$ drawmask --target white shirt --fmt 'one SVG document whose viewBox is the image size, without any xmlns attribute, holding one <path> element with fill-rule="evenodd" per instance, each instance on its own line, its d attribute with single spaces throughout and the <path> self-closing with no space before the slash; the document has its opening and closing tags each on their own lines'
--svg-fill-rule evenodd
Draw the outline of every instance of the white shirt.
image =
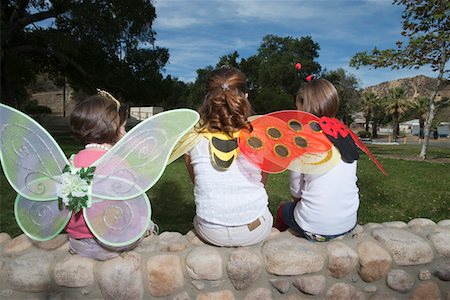
<svg viewBox="0 0 450 300">
<path fill-rule="evenodd" d="M 209 142 L 206 138 L 202 138 L 198 144 L 191 150 L 187 153 L 190 157 L 195 177 L 194 191 L 196 207 L 196 213 L 199 218 L 208 222 L 219 225 L 232 226 L 239 226 L 251 223 L 266 212 L 268 203 L 268 196 L 262 182 L 261 170 L 246 159 L 243 154 L 239 154 L 228 170 L 224 171 L 216 169 L 211 160 L 211 154 L 209 148 Z"/>
<path fill-rule="evenodd" d="M 290 188 L 292 196 L 302 199 L 297 204 L 294 210 L 294 218 L 297 223 L 303 230 L 318 234 L 329 235 L 341 234 L 351 229 L 355 226 L 357 219 L 357 212 L 359 205 L 359 200 L 356 171 L 357 165 L 356 161 L 352 163 L 347 163 L 340 161 L 334 168 L 323 174 L 302 174 L 294 172 L 290 172 Z"/>
</svg>

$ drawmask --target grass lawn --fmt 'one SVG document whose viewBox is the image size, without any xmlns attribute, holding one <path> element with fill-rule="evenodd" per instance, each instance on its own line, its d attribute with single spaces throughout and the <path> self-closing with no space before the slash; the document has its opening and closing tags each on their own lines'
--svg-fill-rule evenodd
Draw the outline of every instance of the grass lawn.
<svg viewBox="0 0 450 300">
<path fill-rule="evenodd" d="M 407 222 L 414 218 L 423 217 L 438 221 L 449 218 L 450 214 L 450 147 L 430 146 L 428 153 L 431 160 L 426 162 L 415 159 L 420 151 L 420 145 L 368 145 L 377 156 L 389 174 L 386 178 L 364 154 L 358 162 L 358 185 L 360 189 L 360 206 L 358 214 L 358 220 L 360 224 L 371 222 L 381 222 L 398 220 Z M 195 214 L 195 209 L 192 184 L 185 169 L 183 161 L 179 160 L 168 166 L 161 179 L 148 193 L 152 207 L 152 218 L 160 227 L 161 231 L 177 231 L 184 234 L 192 228 L 192 220 Z M 16 194 L 12 189 L 1 171 L 0 176 L 0 232 L 6 232 L 15 237 L 21 233 L 15 221 L 13 213 L 14 199 Z M 271 210 L 273 214 L 280 203 L 290 198 L 289 191 L 288 172 L 270 176 L 267 185 Z M 67 156 L 77 151 L 83 146 L 74 142 L 70 136 L 66 135 L 54 136 L 62 146 Z"/>
</svg>

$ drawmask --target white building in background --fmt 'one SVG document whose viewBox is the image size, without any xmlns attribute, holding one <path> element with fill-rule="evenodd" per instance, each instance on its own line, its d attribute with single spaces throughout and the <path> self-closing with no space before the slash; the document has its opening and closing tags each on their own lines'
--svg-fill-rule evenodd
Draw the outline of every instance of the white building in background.
<svg viewBox="0 0 450 300">
<path fill-rule="evenodd" d="M 442 122 L 437 126 L 438 136 L 441 137 L 450 137 L 450 122 Z"/>
<path fill-rule="evenodd" d="M 353 121 L 350 127 L 353 131 L 357 132 L 360 130 L 365 130 L 366 120 L 363 112 L 357 112 L 352 115 Z M 371 124 L 370 123 L 369 128 L 371 128 Z"/>
<path fill-rule="evenodd" d="M 136 119 L 141 121 L 145 119 L 163 111 L 164 109 L 161 107 L 152 106 L 148 107 L 131 107 L 129 108 L 130 116 Z"/>
<path fill-rule="evenodd" d="M 420 132 L 420 128 L 419 119 L 413 119 L 399 124 L 399 128 L 400 132 L 402 132 L 406 134 L 410 134 L 418 136 Z"/>
</svg>

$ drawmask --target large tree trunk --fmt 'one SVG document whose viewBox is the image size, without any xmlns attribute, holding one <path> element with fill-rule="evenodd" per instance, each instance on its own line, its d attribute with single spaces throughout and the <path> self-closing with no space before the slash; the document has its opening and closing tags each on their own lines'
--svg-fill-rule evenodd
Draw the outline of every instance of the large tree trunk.
<svg viewBox="0 0 450 300">
<path fill-rule="evenodd" d="M 6 53 L 2 53 L 0 61 L 0 80 L 1 78 L 0 85 L 1 85 L 0 90 L 0 101 L 13 107 L 18 107 L 18 103 L 17 99 L 14 94 L 14 92 L 11 88 L 11 86 L 8 81 L 8 78 L 6 70 L 7 70 L 7 65 L 9 62 L 5 59 L 6 57 Z"/>
<path fill-rule="evenodd" d="M 364 118 L 365 116 L 365 131 L 368 132 L 369 132 L 370 115 L 370 111 L 369 111 L 365 114 Z"/>
<path fill-rule="evenodd" d="M 393 122 L 392 126 L 393 132 L 393 141 L 395 142 L 397 141 L 398 131 L 398 113 L 396 110 L 393 114 Z"/>
<path fill-rule="evenodd" d="M 436 108 L 435 99 L 438 92 L 440 88 L 444 73 L 445 66 L 447 59 L 445 49 L 444 49 L 443 53 L 439 67 L 439 71 L 438 80 L 435 88 L 430 98 L 429 103 L 429 111 L 426 117 L 424 133 L 424 141 L 422 145 L 421 151 L 419 155 L 421 159 L 425 160 L 426 158 L 429 141 L 429 137 L 433 119 L 436 113 Z"/>
<path fill-rule="evenodd" d="M 421 116 L 419 116 L 419 135 L 420 139 L 423 139 L 424 137 L 424 119 L 421 114 Z"/>
<path fill-rule="evenodd" d="M 436 107 L 434 99 L 435 99 L 437 93 L 436 89 L 430 98 L 429 109 L 429 111 L 426 118 L 424 132 L 424 141 L 422 145 L 421 151 L 419 157 L 425 161 L 427 152 L 428 147 L 432 122 L 436 112 Z"/>
<path fill-rule="evenodd" d="M 372 138 L 378 138 L 377 132 L 378 126 L 377 122 L 373 122 L 372 125 Z"/>
</svg>

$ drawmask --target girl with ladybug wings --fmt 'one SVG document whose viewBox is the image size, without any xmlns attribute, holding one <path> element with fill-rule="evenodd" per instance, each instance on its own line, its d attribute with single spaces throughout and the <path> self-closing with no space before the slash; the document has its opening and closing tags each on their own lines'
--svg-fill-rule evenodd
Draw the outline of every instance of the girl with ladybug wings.
<svg viewBox="0 0 450 300">
<path fill-rule="evenodd" d="M 270 115 L 285 122 L 290 130 L 282 131 L 289 135 L 297 129 L 298 135 L 288 138 L 294 143 L 286 142 L 288 150 L 280 153 L 297 156 L 298 148 L 304 149 L 306 154 L 295 159 L 288 167 L 290 171 L 290 189 L 293 201 L 282 205 L 278 208 L 275 227 L 282 231 L 289 228 L 301 236 L 310 240 L 321 241 L 326 241 L 348 233 L 356 226 L 359 198 L 356 173 L 357 169 L 358 147 L 365 152 L 385 175 L 387 174 L 376 158 L 355 134 L 335 117 L 338 110 L 339 100 L 337 90 L 331 83 L 324 79 L 314 79 L 304 84 L 299 90 L 296 97 L 296 104 L 298 111 L 278 112 Z M 321 153 L 317 161 L 310 161 L 313 156 Z M 305 156 L 308 158 L 306 162 L 301 158 Z"/>
</svg>

